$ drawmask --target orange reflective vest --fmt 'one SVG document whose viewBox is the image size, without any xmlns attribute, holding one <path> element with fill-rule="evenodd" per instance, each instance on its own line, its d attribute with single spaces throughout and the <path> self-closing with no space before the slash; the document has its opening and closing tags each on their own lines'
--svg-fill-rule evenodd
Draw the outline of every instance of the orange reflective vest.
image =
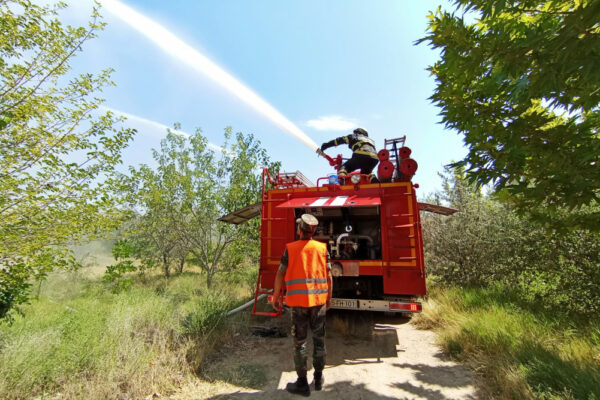
<svg viewBox="0 0 600 400">
<path fill-rule="evenodd" d="M 288 267 L 284 278 L 287 292 L 285 301 L 288 306 L 293 307 L 311 307 L 325 304 L 328 296 L 327 271 L 327 249 L 326 244 L 313 240 L 299 240 L 285 245 L 288 253 Z"/>
</svg>

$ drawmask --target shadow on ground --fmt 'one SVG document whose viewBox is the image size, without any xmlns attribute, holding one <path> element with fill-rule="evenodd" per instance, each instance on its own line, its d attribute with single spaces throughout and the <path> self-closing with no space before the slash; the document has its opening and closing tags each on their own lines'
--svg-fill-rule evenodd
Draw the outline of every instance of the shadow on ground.
<svg viewBox="0 0 600 400">
<path fill-rule="evenodd" d="M 416 378 L 421 382 L 447 387 L 461 387 L 470 385 L 473 382 L 463 372 L 465 367 L 461 365 L 432 366 L 424 364 L 405 364 L 394 363 L 393 366 L 400 368 L 406 368 L 411 369 L 414 373 Z"/>
<path fill-rule="evenodd" d="M 414 395 L 404 399 L 414 399 L 415 396 L 429 400 L 446 400 L 455 399 L 455 397 L 449 397 L 443 394 L 440 390 L 434 389 L 430 389 L 415 385 L 409 382 L 402 383 L 398 383 L 392 384 L 392 386 L 410 393 Z M 479 397 L 468 395 L 460 398 L 462 400 L 475 400 Z"/>
<path fill-rule="evenodd" d="M 210 357 L 210 361 L 198 370 L 198 376 L 209 381 L 223 381 L 239 386 L 256 389 L 264 389 L 266 383 L 276 378 L 277 373 L 284 371 L 293 371 L 292 351 L 291 320 L 287 312 L 280 318 L 253 318 L 246 333 L 240 335 L 240 339 L 228 348 L 219 349 Z M 382 358 L 396 357 L 398 353 L 398 336 L 394 325 L 406 323 L 408 319 L 397 316 L 388 316 L 381 313 L 368 313 L 344 310 L 330 310 L 327 315 L 327 366 L 382 363 Z M 309 339 L 309 366 L 312 366 L 312 343 Z M 273 336 L 262 336 L 266 332 L 274 332 Z M 275 366 L 272 361 L 274 354 L 277 361 Z"/>
<path fill-rule="evenodd" d="M 388 400 L 393 398 L 410 399 L 417 397 L 434 400 L 443 400 L 450 399 L 443 392 L 443 388 L 458 389 L 469 385 L 473 382 L 464 372 L 464 366 L 456 365 L 433 366 L 421 363 L 399 362 L 403 357 L 397 358 L 404 351 L 400 346 L 397 332 L 398 326 L 407 323 L 409 319 L 377 313 L 365 313 L 342 310 L 333 310 L 327 313 L 327 368 L 345 365 L 384 363 L 384 357 L 391 368 L 399 368 L 409 370 L 415 379 L 402 382 L 392 381 L 385 383 L 388 387 L 403 391 L 407 397 L 391 397 L 372 391 L 363 383 L 353 384 L 351 380 L 326 384 L 323 391 L 310 393 L 312 398 L 335 399 L 340 398 L 345 400 L 360 399 Z M 250 333 L 257 328 L 290 333 L 291 324 L 289 315 L 285 315 L 281 318 L 273 319 L 253 319 L 247 335 L 241 338 L 239 347 L 222 353 L 223 360 L 216 359 L 208 374 L 203 374 L 204 379 L 226 381 L 236 386 L 261 391 L 249 394 L 242 389 L 236 393 L 216 395 L 210 398 L 215 400 L 230 399 L 296 399 L 300 398 L 278 388 L 282 375 L 293 376 L 292 337 L 268 337 L 254 336 Z M 440 352 L 434 356 L 443 361 L 449 361 L 445 355 Z M 309 340 L 309 355 L 312 351 L 312 342 Z M 468 396 L 461 398 L 474 399 L 477 397 Z M 309 368 L 313 361 L 309 356 Z M 430 388 L 429 385 L 434 385 L 438 388 Z M 312 378 L 311 370 L 308 378 Z"/>
<path fill-rule="evenodd" d="M 316 392 L 312 391 L 310 397 L 317 399 L 337 399 L 342 398 L 345 400 L 394 400 L 398 398 L 378 394 L 368 389 L 362 384 L 353 384 L 350 380 L 329 385 L 325 385 L 322 391 Z M 268 389 L 263 391 L 254 393 L 237 393 L 217 395 L 209 398 L 208 400 L 235 400 L 248 399 L 252 400 L 265 399 L 299 399 L 303 397 L 288 393 L 284 390 Z"/>
<path fill-rule="evenodd" d="M 398 336 L 395 327 L 391 325 L 409 322 L 407 318 L 390 317 L 380 313 L 371 313 L 343 310 L 333 310 L 328 313 L 327 326 L 327 336 L 328 356 L 327 363 L 331 365 L 368 363 L 378 363 L 383 358 L 396 357 L 398 353 Z"/>
</svg>

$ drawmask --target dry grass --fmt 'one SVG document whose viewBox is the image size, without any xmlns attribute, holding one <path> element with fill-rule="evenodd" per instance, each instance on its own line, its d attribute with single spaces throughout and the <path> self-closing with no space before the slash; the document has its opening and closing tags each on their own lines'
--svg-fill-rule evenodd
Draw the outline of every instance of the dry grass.
<svg viewBox="0 0 600 400">
<path fill-rule="evenodd" d="M 90 279 L 86 270 L 73 273 L 57 273 L 41 286 L 39 299 L 24 307 L 24 315 L 16 317 L 13 324 L 0 323 L 0 399 L 28 399 L 37 397 L 71 399 L 111 399 L 144 398 L 155 393 L 168 394 L 189 384 L 212 351 L 234 335 L 236 330 L 245 328 L 244 313 L 225 319 L 221 313 L 249 299 L 249 291 L 238 288 L 238 284 L 230 286 L 227 280 L 215 283 L 219 290 L 208 290 L 199 274 L 191 272 L 167 280 L 157 274 L 151 274 L 143 278 L 135 277 L 133 289 L 114 295 L 96 279 Z"/>
<path fill-rule="evenodd" d="M 520 300 L 519 296 L 507 288 L 473 289 L 442 288 L 433 286 L 430 290 L 430 294 L 423 307 L 424 312 L 413 319 L 414 325 L 426 329 L 434 329 L 438 332 L 439 343 L 448 354 L 471 365 L 477 373 L 479 389 L 487 397 L 497 399 L 600 399 L 600 325 L 598 321 L 582 320 L 557 312 L 549 313 L 533 304 L 528 304 Z"/>
</svg>

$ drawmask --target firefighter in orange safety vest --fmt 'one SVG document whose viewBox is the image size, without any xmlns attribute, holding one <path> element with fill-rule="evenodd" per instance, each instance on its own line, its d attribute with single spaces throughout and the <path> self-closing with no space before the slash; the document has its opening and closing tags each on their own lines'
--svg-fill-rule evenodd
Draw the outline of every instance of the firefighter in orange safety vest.
<svg viewBox="0 0 600 400">
<path fill-rule="evenodd" d="M 332 276 L 326 244 L 312 239 L 318 225 L 318 220 L 313 215 L 303 214 L 297 221 L 297 233 L 299 240 L 287 244 L 276 277 L 274 285 L 273 305 L 276 309 L 280 309 L 283 301 L 282 290 L 284 283 L 286 290 L 285 301 L 287 306 L 291 307 L 292 329 L 292 335 L 294 339 L 294 363 L 298 378 L 296 382 L 287 384 L 286 391 L 306 396 L 310 396 L 310 389 L 307 379 L 307 346 L 308 328 L 312 330 L 313 344 L 314 387 L 317 391 L 322 389 L 326 352 L 325 345 L 325 321 L 326 311 L 330 308 L 332 295 Z"/>
</svg>

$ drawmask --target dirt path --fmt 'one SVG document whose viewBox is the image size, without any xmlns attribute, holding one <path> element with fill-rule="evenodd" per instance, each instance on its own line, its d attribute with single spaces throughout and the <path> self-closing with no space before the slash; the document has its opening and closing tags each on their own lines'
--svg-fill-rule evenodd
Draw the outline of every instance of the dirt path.
<svg viewBox="0 0 600 400">
<path fill-rule="evenodd" d="M 357 399 L 478 399 L 472 384 L 472 372 L 466 367 L 448 360 L 435 345 L 435 334 L 430 331 L 417 330 L 405 319 L 379 314 L 342 311 L 333 311 L 328 314 L 327 348 L 328 352 L 327 366 L 324 372 L 325 384 L 322 392 L 311 392 L 311 398 L 352 400 Z M 213 383 L 198 381 L 170 398 L 177 399 L 209 399 L 213 400 L 236 399 L 299 399 L 303 397 L 289 394 L 284 390 L 286 383 L 296 378 L 293 366 L 291 337 L 278 338 L 270 337 L 250 336 L 242 339 L 242 346 L 226 350 L 220 359 L 211 366 L 209 373 L 218 380 Z M 275 326 L 288 333 L 289 321 L 285 316 L 274 322 L 264 321 L 261 326 Z M 226 380 L 232 384 L 219 380 L 219 376 Z M 312 382 L 312 370 L 308 379 Z"/>
</svg>

